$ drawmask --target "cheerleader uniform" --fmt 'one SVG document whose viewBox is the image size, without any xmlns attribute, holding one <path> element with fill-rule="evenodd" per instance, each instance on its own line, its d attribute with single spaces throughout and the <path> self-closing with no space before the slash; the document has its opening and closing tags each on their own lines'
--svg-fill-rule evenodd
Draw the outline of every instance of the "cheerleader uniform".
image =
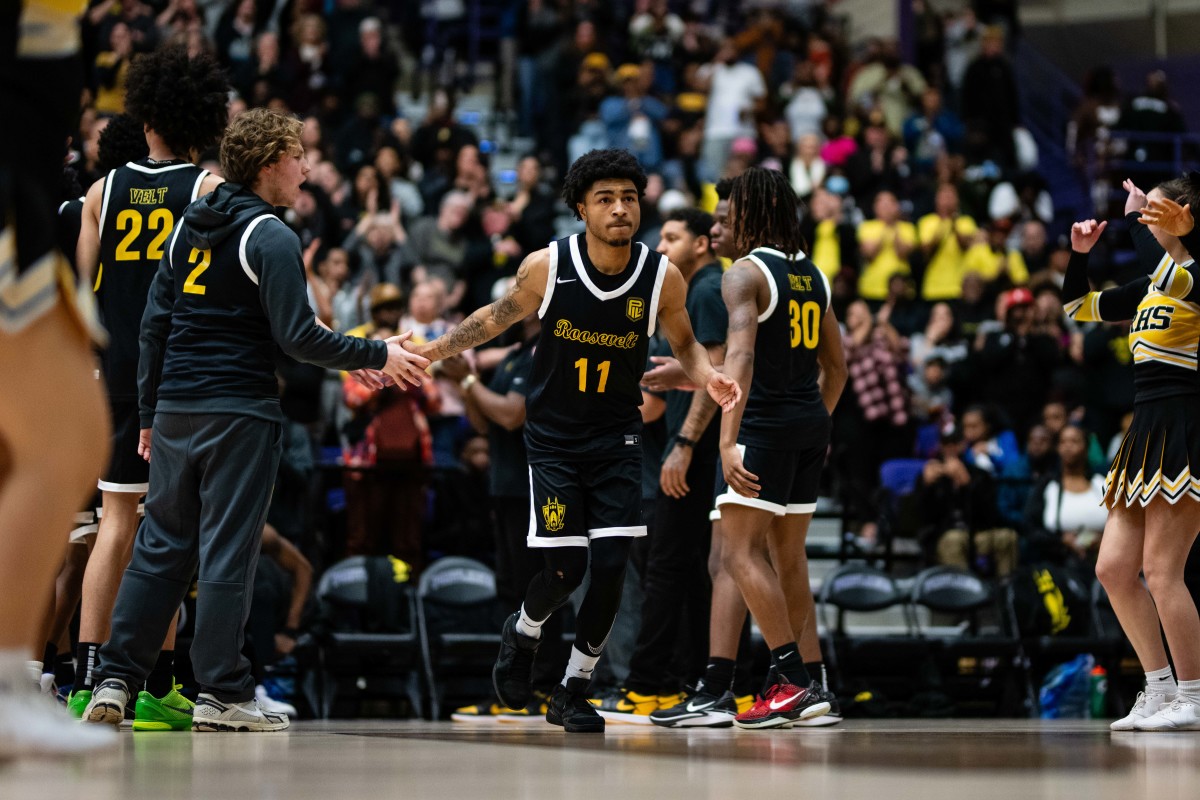
<svg viewBox="0 0 1200 800">
<path fill-rule="evenodd" d="M 1075 321 L 1130 321 L 1129 345 L 1133 356 L 1135 396 L 1133 420 L 1106 477 L 1104 504 L 1108 507 L 1146 505 L 1157 495 L 1174 504 L 1185 496 L 1200 502 L 1200 422 L 1196 414 L 1200 397 L 1200 376 L 1196 370 L 1200 340 L 1200 285 L 1193 274 L 1194 261 L 1177 266 L 1168 255 L 1161 259 L 1152 274 L 1113 289 L 1098 292 L 1090 291 L 1087 276 L 1087 254 L 1072 253 L 1063 287 L 1064 310 Z"/>
</svg>

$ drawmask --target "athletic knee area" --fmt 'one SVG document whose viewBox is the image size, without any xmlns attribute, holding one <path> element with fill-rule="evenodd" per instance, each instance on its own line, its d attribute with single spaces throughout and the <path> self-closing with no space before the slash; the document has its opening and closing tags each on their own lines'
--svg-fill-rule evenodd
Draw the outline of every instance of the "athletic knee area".
<svg viewBox="0 0 1200 800">
<path fill-rule="evenodd" d="M 588 552 L 586 547 L 548 548 L 545 555 L 545 566 L 539 576 L 546 589 L 554 595 L 567 596 L 581 585 L 587 572 L 588 560 Z"/>
<path fill-rule="evenodd" d="M 593 540 L 590 547 L 591 567 L 594 576 L 598 574 L 623 574 L 627 566 L 634 539 L 627 537 L 607 537 Z"/>
<path fill-rule="evenodd" d="M 1173 589 L 1177 588 L 1187 594 L 1187 589 L 1183 579 L 1183 564 L 1160 559 L 1147 559 L 1143 566 L 1143 571 L 1147 585 L 1152 595 L 1160 598 Z"/>
<path fill-rule="evenodd" d="M 1102 552 L 1096 564 L 1096 577 L 1109 594 L 1119 593 L 1133 589 L 1143 590 L 1140 584 L 1141 566 L 1118 558 L 1105 557 Z"/>
</svg>

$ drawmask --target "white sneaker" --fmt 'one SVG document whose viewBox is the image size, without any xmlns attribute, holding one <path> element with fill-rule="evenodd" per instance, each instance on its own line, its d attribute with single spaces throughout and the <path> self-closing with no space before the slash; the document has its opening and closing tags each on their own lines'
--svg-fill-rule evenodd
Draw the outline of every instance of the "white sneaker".
<svg viewBox="0 0 1200 800">
<path fill-rule="evenodd" d="M 40 693 L 53 699 L 57 697 L 57 686 L 55 682 L 55 677 L 53 673 L 42 673 L 39 679 L 39 687 Z"/>
<path fill-rule="evenodd" d="M 265 712 L 290 716 L 298 716 L 298 712 L 292 704 L 272 698 L 268 693 L 265 686 L 259 684 L 254 691 L 259 708 Z"/>
<path fill-rule="evenodd" d="M 1136 730 L 1147 731 L 1200 730 L 1200 707 L 1191 698 L 1176 697 L 1169 705 L 1165 705 L 1154 715 L 1135 722 Z"/>
<path fill-rule="evenodd" d="M 1149 693 L 1143 691 L 1138 693 L 1135 703 L 1127 716 L 1117 720 L 1110 724 L 1110 729 L 1114 731 L 1130 731 L 1138 729 L 1137 723 L 1156 714 L 1161 708 L 1171 703 L 1174 699 L 1174 695 L 1157 692 Z"/>
<path fill-rule="evenodd" d="M 125 718 L 125 709 L 131 698 L 131 694 L 125 682 L 118 679 L 105 679 L 98 684 L 93 691 L 92 697 L 83 714 L 83 721 L 91 723 L 104 723 L 119 727 Z"/>
<path fill-rule="evenodd" d="M 256 699 L 242 703 L 223 703 L 208 693 L 202 693 L 198 696 L 193 715 L 193 731 L 202 732 L 274 732 L 287 730 L 291 722 L 286 714 L 265 711 Z"/>
<path fill-rule="evenodd" d="M 115 732 L 98 726 L 83 726 L 78 724 L 55 702 L 33 690 L 25 675 L 21 673 L 15 681 L 0 677 L 0 762 L 6 758 L 21 756 L 56 756 L 80 754 L 112 748 L 118 744 L 119 738 Z"/>
</svg>

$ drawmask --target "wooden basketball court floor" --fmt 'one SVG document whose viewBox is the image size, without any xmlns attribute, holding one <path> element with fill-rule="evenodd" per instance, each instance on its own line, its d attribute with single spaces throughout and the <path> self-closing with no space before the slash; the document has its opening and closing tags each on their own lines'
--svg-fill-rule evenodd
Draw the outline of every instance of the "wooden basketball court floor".
<svg viewBox="0 0 1200 800">
<path fill-rule="evenodd" d="M 546 724 L 472 726 L 453 723 L 363 721 L 299 722 L 286 734 L 123 733 L 120 748 L 104 755 L 54 761 L 29 760 L 0 766 L 0 798 L 124 800 L 183 798 L 301 800 L 356 798 L 480 798 L 641 800 L 645 798 L 792 798 L 1064 800 L 1068 798 L 1182 800 L 1200 799 L 1200 733 L 1110 733 L 1100 721 L 972 720 L 849 720 L 834 728 L 773 731 L 673 731 L 611 723 L 605 735 L 568 735 Z"/>
</svg>

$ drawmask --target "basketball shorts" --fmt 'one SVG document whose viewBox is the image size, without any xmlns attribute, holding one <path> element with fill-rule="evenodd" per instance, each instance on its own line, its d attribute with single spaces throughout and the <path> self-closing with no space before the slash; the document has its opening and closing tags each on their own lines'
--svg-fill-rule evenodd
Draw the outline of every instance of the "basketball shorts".
<svg viewBox="0 0 1200 800">
<path fill-rule="evenodd" d="M 641 475 L 640 457 L 587 461 L 548 461 L 529 464 L 531 504 L 527 545 L 532 548 L 586 546 L 593 540 L 608 537 L 643 537 L 648 534 L 642 518 Z"/>
<path fill-rule="evenodd" d="M 110 405 L 112 420 L 112 447 L 109 466 L 98 484 L 100 491 L 144 494 L 148 491 L 149 465 L 138 453 L 140 430 L 140 418 L 137 400 L 111 400 Z"/>
<path fill-rule="evenodd" d="M 739 444 L 745 469 L 758 477 L 757 483 L 761 486 L 758 497 L 751 498 L 736 494 L 725 482 L 723 472 L 719 477 L 714 506 L 718 512 L 722 506 L 731 504 L 771 511 L 777 516 L 789 514 L 811 514 L 815 512 L 821 475 L 828 446 L 809 447 L 792 450 L 779 450 Z"/>
</svg>

